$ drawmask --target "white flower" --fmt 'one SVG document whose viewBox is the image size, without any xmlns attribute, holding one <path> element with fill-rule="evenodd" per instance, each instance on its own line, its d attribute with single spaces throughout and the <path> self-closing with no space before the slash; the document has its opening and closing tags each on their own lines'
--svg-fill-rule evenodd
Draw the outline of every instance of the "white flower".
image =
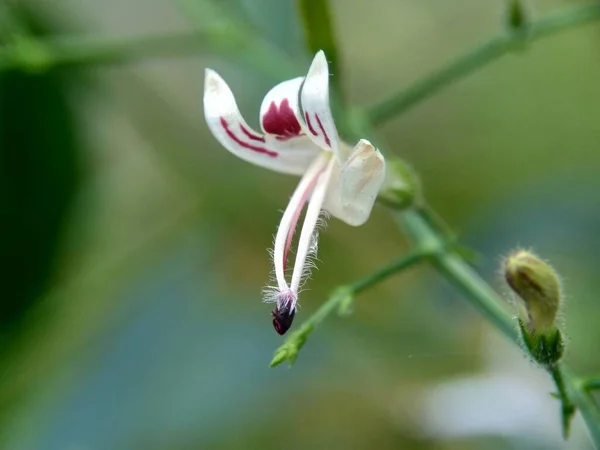
<svg viewBox="0 0 600 450">
<path fill-rule="evenodd" d="M 207 123 L 214 136 L 230 152 L 251 163 L 280 172 L 303 176 L 284 213 L 276 235 L 273 253 L 276 286 L 266 289 L 266 301 L 277 303 L 273 313 L 273 324 L 278 334 L 283 334 L 289 329 L 296 311 L 299 291 L 311 265 L 310 256 L 316 252 L 318 220 L 322 210 L 353 226 L 361 225 L 367 220 L 385 177 L 385 161 L 381 153 L 366 140 L 361 139 L 352 150 L 339 139 L 329 105 L 329 71 L 325 54 L 320 50 L 314 58 L 306 76 L 284 81 L 273 88 L 265 97 L 260 108 L 260 122 L 263 133 L 259 133 L 250 128 L 241 116 L 230 88 L 215 71 L 206 68 L 204 98 L 204 110 Z M 309 202 L 302 227 L 290 282 L 286 278 L 286 267 L 293 236 L 304 205 Z"/>
</svg>

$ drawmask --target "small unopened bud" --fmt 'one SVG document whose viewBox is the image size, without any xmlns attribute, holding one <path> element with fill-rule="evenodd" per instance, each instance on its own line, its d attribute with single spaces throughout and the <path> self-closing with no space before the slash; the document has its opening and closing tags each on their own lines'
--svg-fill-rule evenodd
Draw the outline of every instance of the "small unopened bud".
<svg viewBox="0 0 600 450">
<path fill-rule="evenodd" d="M 551 266 L 530 252 L 524 250 L 520 250 L 513 253 L 505 260 L 504 273 L 506 280 L 515 293 L 523 300 L 527 312 L 530 330 L 536 334 L 549 334 L 556 328 L 555 323 L 561 299 L 561 288 L 558 275 Z"/>
<path fill-rule="evenodd" d="M 506 260 L 504 266 L 504 273 L 506 280 L 512 289 L 523 301 L 527 317 L 526 321 L 522 318 L 517 319 L 525 348 L 529 354 L 536 362 L 545 367 L 551 367 L 559 361 L 564 352 L 564 343 L 561 332 L 556 326 L 556 320 L 561 300 L 561 288 L 558 275 L 550 265 L 528 251 L 520 250 L 510 255 Z"/>
<path fill-rule="evenodd" d="M 519 250 L 509 255 L 504 264 L 504 275 L 508 283 L 515 293 L 524 301 L 531 331 L 537 334 L 546 334 L 555 329 L 556 317 L 560 303 L 561 293 L 560 281 L 556 272 L 550 265 L 533 254 L 524 250 Z"/>
<path fill-rule="evenodd" d="M 419 178 L 411 167 L 405 162 L 395 157 L 388 157 L 386 160 L 386 175 L 384 183 L 379 193 L 378 198 L 383 204 L 395 209 L 402 209 L 407 208 L 421 201 L 421 187 Z"/>
</svg>

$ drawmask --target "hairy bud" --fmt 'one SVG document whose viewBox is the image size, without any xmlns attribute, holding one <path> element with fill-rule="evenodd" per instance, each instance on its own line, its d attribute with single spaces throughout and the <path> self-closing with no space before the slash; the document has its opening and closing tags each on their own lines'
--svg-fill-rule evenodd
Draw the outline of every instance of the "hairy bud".
<svg viewBox="0 0 600 450">
<path fill-rule="evenodd" d="M 527 315 L 527 324 L 519 318 L 519 326 L 525 346 L 535 361 L 545 366 L 550 366 L 559 361 L 564 351 L 564 345 L 562 336 L 556 325 L 556 320 L 561 300 L 561 288 L 558 275 L 551 266 L 530 252 L 524 250 L 520 250 L 511 254 L 504 263 L 504 275 L 507 282 L 514 292 L 523 300 Z"/>
<path fill-rule="evenodd" d="M 555 329 L 555 322 L 561 299 L 561 288 L 558 275 L 551 266 L 530 252 L 520 250 L 513 253 L 505 260 L 504 273 L 506 280 L 512 289 L 524 302 L 527 311 L 530 329 L 537 334 L 545 334 Z"/>
</svg>

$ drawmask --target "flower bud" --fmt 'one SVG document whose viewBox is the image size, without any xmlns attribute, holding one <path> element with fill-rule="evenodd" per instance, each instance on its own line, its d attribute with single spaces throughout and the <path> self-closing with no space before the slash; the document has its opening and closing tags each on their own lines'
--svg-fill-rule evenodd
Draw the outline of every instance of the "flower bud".
<svg viewBox="0 0 600 450">
<path fill-rule="evenodd" d="M 414 171 L 408 164 L 396 157 L 388 157 L 386 160 L 386 173 L 385 180 L 378 196 L 379 201 L 388 206 L 395 209 L 402 209 L 407 208 L 421 201 L 421 191 L 420 180 Z"/>
<path fill-rule="evenodd" d="M 506 260 L 504 266 L 504 273 L 506 280 L 514 292 L 523 300 L 527 313 L 530 331 L 537 335 L 549 335 L 556 329 L 555 324 L 561 296 L 561 288 L 558 275 L 551 266 L 533 254 L 524 250 L 518 250 L 510 255 Z"/>
</svg>

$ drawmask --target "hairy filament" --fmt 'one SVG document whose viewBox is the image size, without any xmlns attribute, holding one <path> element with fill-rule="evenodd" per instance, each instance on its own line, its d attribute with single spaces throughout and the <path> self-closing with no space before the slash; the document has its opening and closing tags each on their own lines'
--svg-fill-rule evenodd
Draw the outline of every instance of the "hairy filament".
<svg viewBox="0 0 600 450">
<path fill-rule="evenodd" d="M 333 170 L 335 159 L 331 158 L 326 169 L 318 175 L 318 181 L 309 202 L 298 245 L 298 247 L 290 288 L 293 292 L 297 294 L 303 277 L 307 274 L 305 268 L 307 258 L 311 250 L 316 248 L 316 238 L 314 234 L 320 215 L 322 207 Z"/>
<path fill-rule="evenodd" d="M 326 166 L 330 155 L 324 154 L 316 159 L 311 165 L 305 174 L 294 192 L 284 213 L 280 224 L 277 231 L 273 254 L 275 274 L 278 287 L 281 292 L 288 290 L 289 287 L 285 278 L 285 271 L 287 263 L 287 259 L 291 246 L 292 238 L 302 209 L 308 198 L 315 188 L 321 174 Z"/>
</svg>

